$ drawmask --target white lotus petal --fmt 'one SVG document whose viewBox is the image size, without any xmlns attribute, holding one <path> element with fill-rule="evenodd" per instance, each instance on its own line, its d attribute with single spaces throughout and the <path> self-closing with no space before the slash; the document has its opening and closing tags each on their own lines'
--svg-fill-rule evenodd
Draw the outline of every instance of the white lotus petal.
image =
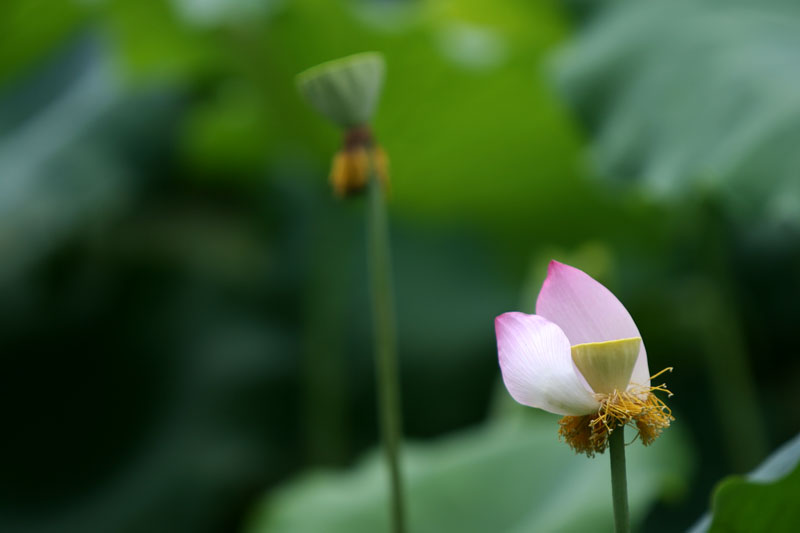
<svg viewBox="0 0 800 533">
<path fill-rule="evenodd" d="M 569 341 L 563 331 L 555 324 L 540 316 L 514 312 L 499 315 L 495 321 L 499 361 L 504 382 L 511 396 L 519 403 L 563 415 L 582 415 L 597 411 L 599 404 L 592 394 L 584 385 L 572 360 Z"/>
</svg>

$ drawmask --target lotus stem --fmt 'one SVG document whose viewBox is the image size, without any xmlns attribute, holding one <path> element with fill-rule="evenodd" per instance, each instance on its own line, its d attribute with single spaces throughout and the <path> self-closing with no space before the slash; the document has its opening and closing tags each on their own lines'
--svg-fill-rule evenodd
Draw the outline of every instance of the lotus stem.
<svg viewBox="0 0 800 533">
<path fill-rule="evenodd" d="M 402 438 L 398 369 L 396 347 L 396 338 L 390 245 L 384 187 L 379 178 L 373 154 L 369 156 L 367 228 L 368 255 L 371 289 L 377 394 L 383 444 L 390 477 L 392 532 L 397 533 L 405 532 L 405 517 L 402 474 L 400 467 L 401 442 Z"/>
<path fill-rule="evenodd" d="M 626 472 L 624 429 L 624 425 L 620 425 L 609 435 L 609 447 L 611 474 L 612 493 L 615 528 L 615 533 L 630 533 L 630 527 Z"/>
</svg>

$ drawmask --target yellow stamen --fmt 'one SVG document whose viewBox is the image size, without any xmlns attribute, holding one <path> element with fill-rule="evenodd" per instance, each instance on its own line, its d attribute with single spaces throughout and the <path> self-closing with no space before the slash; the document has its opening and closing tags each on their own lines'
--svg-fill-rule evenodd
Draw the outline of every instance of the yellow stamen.
<svg viewBox="0 0 800 533">
<path fill-rule="evenodd" d="M 345 197 L 362 191 L 367 183 L 371 157 L 377 176 L 384 186 L 388 186 L 388 159 L 384 151 L 380 146 L 368 147 L 360 146 L 347 147 L 339 151 L 334 157 L 331 169 L 330 181 L 336 195 L 340 197 Z"/>
<path fill-rule="evenodd" d="M 608 394 L 596 394 L 601 403 L 597 413 L 583 416 L 565 416 L 560 421 L 559 435 L 578 453 L 585 453 L 591 457 L 596 453 L 603 453 L 608 445 L 608 436 L 618 427 L 630 424 L 637 429 L 637 435 L 645 446 L 651 444 L 674 419 L 669 408 L 654 392 L 662 392 L 672 396 L 665 384 L 646 387 L 635 386 L 624 392 L 616 390 Z M 667 371 L 672 371 L 671 366 L 654 375 L 652 379 Z"/>
<path fill-rule="evenodd" d="M 650 377 L 650 380 L 652 380 L 666 372 L 671 372 L 673 371 L 673 367 L 666 367 L 654 375 Z"/>
</svg>

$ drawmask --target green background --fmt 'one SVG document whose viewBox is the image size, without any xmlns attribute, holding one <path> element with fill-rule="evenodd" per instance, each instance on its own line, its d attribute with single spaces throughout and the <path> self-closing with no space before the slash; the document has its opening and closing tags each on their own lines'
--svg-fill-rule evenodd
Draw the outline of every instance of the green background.
<svg viewBox="0 0 800 533">
<path fill-rule="evenodd" d="M 499 381 L 493 317 L 511 309 L 531 312 L 550 258 L 577 266 L 607 285 L 632 313 L 647 346 L 651 371 L 669 366 L 675 426 L 650 450 L 633 443 L 629 471 L 634 523 L 647 531 L 682 531 L 709 509 L 752 495 L 726 481 L 712 501 L 711 490 L 727 474 L 745 474 L 800 430 L 796 329 L 800 313 L 800 150 L 800 10 L 787 0 L 604 2 L 540 0 L 5 0 L 0 8 L 0 395 L 4 425 L 0 448 L 0 531 L 27 533 L 73 532 L 376 531 L 385 524 L 382 470 L 378 461 L 362 197 L 339 202 L 331 193 L 326 177 L 341 134 L 307 107 L 295 90 L 294 75 L 319 62 L 362 51 L 380 50 L 387 60 L 387 79 L 373 128 L 391 160 L 391 216 L 411 519 L 415 531 L 576 531 L 611 528 L 606 457 L 580 458 L 557 440 L 557 417 L 513 406 Z M 777 494 L 793 499 L 798 485 L 791 476 L 774 487 Z"/>
</svg>

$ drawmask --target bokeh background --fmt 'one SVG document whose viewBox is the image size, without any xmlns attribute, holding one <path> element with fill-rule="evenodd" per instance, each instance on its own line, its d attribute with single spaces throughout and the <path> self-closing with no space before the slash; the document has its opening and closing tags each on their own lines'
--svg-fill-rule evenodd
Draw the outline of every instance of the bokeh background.
<svg viewBox="0 0 800 533">
<path fill-rule="evenodd" d="M 677 531 L 689 527 L 707 510 L 715 483 L 728 474 L 747 472 L 800 430 L 798 334 L 800 279 L 800 8 L 788 0 L 734 1 L 380 0 L 3 0 L 0 10 L 0 382 L 3 428 L 0 440 L 0 530 L 11 533 L 381 531 L 385 523 L 384 481 L 377 446 L 362 199 L 336 201 L 327 185 L 328 162 L 340 143 L 339 134 L 304 105 L 294 89 L 294 74 L 321 61 L 370 49 L 385 53 L 389 75 L 374 127 L 392 163 L 391 210 L 408 477 L 414 531 L 587 531 L 611 526 L 607 457 L 579 458 L 556 439 L 557 417 L 519 408 L 506 397 L 497 370 L 493 317 L 510 309 L 530 312 L 550 258 L 580 267 L 610 287 L 632 313 L 647 344 L 651 371 L 674 365 L 668 379 L 676 423 L 653 448 L 629 447 L 633 520 L 648 531 Z"/>
</svg>

